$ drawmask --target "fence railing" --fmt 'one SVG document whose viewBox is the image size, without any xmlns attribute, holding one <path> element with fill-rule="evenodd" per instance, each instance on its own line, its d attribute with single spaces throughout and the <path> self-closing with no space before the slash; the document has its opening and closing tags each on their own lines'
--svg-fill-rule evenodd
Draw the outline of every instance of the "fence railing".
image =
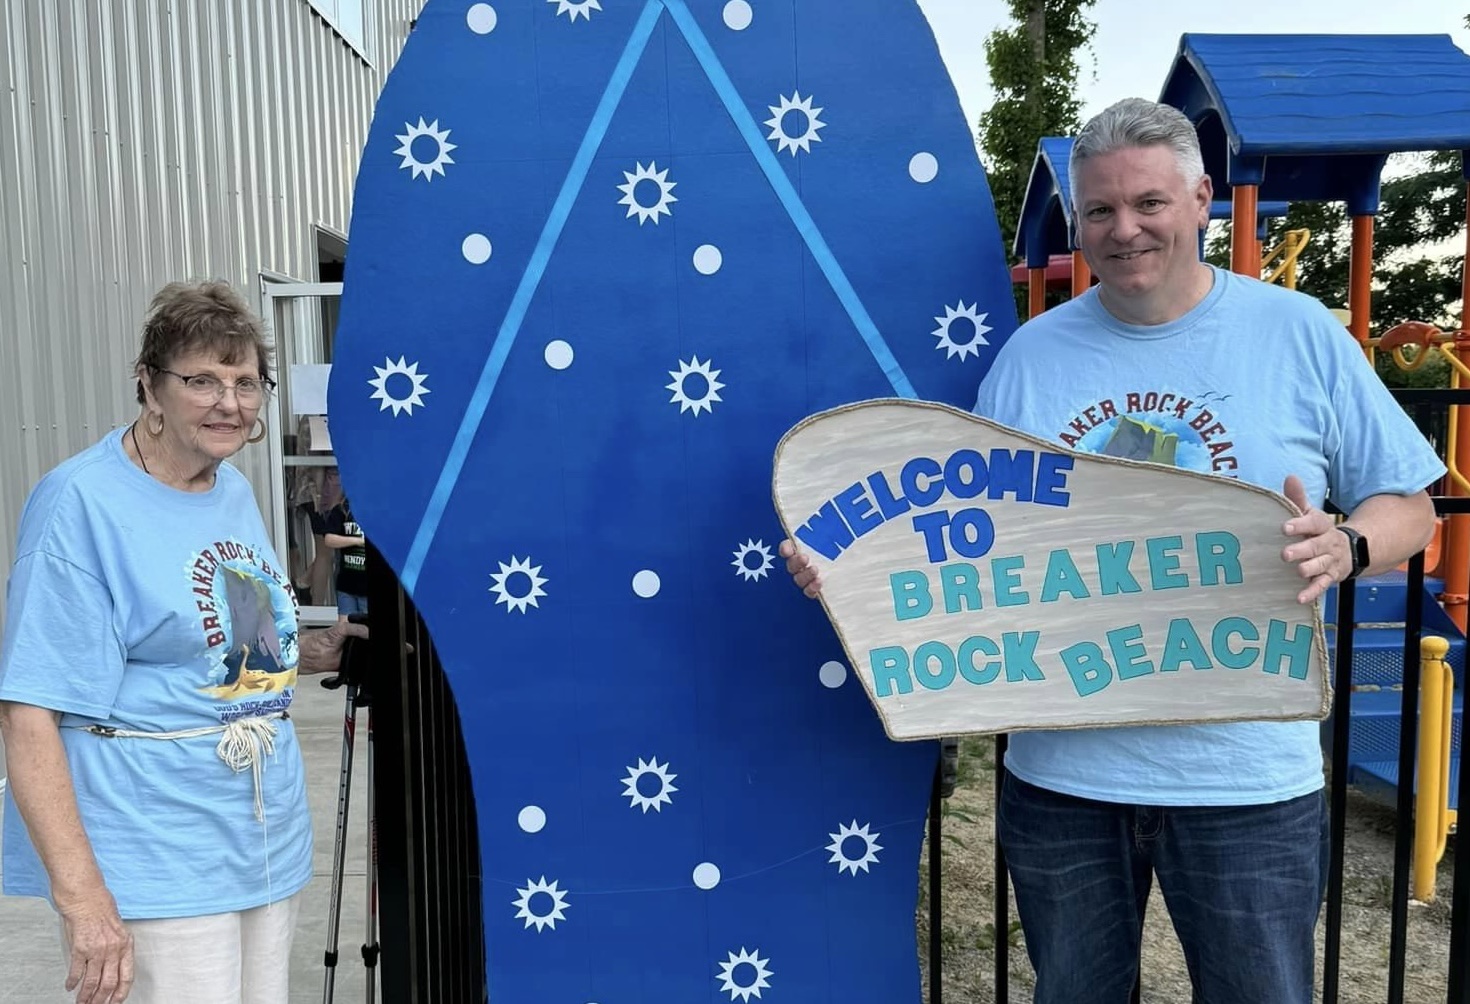
<svg viewBox="0 0 1470 1004">
<path fill-rule="evenodd" d="M 382 998 L 394 1004 L 481 1004 L 486 998 L 481 866 L 475 805 L 459 715 L 427 628 L 381 558 L 369 545 L 370 703 L 375 751 L 375 843 L 379 888 Z"/>
<path fill-rule="evenodd" d="M 409 1004 L 455 1004 L 486 1001 L 481 869 L 474 802 L 458 713 L 426 627 L 378 555 L 370 552 L 371 679 L 376 755 L 377 848 L 381 905 L 381 974 L 384 1000 Z M 1323 1004 L 1338 1004 L 1340 997 L 1349 741 L 1352 701 L 1356 588 L 1338 590 L 1333 678 L 1335 695 L 1329 789 L 1331 865 L 1324 908 L 1325 952 L 1321 983 Z M 1398 784 L 1391 885 L 1386 1004 L 1403 1004 L 1415 821 L 1414 784 Z M 1406 604 L 1402 651 L 1403 666 L 1397 777 L 1413 779 L 1417 758 L 1423 623 L 1419 602 Z M 1470 1004 L 1470 860 L 1455 854 L 1446 1002 Z M 943 884 L 941 781 L 937 770 L 929 820 L 928 894 L 930 911 L 929 1002 L 942 1004 L 943 946 L 940 933 Z M 1396 396 L 1426 431 L 1442 426 L 1445 404 L 1470 404 L 1470 390 L 1397 392 Z M 1010 930 L 1008 882 L 1003 850 L 997 841 L 994 848 L 994 931 Z M 1010 1001 L 1008 938 L 995 937 L 994 994 L 997 1002 Z M 1412 599 L 1424 595 L 1424 554 L 1407 563 L 1407 595 Z M 1440 516 L 1470 514 L 1470 497 L 1435 497 L 1435 510 Z M 1006 736 L 994 739 L 996 799 L 1002 782 Z M 1458 805 L 1470 805 L 1470 770 L 1458 772 Z"/>
</svg>

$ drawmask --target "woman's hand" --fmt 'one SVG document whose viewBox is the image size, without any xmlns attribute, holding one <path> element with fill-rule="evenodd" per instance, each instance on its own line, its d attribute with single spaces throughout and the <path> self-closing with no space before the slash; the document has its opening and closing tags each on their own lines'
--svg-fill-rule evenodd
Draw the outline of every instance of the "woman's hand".
<svg viewBox="0 0 1470 1004">
<path fill-rule="evenodd" d="M 72 902 L 57 901 L 70 958 L 70 966 L 65 985 L 67 992 L 77 990 L 76 1004 L 120 1004 L 127 999 L 134 981 L 133 939 L 119 916 L 114 899 L 105 887 L 98 887 L 95 891 Z"/>
<path fill-rule="evenodd" d="M 0 732 L 4 736 L 11 794 L 49 876 L 52 901 L 61 917 L 71 964 L 64 988 L 77 991 L 76 1004 L 119 1004 L 127 999 L 134 980 L 132 938 L 121 920 L 81 823 L 72 780 L 58 727 L 59 712 L 16 702 L 0 702 Z"/>
</svg>

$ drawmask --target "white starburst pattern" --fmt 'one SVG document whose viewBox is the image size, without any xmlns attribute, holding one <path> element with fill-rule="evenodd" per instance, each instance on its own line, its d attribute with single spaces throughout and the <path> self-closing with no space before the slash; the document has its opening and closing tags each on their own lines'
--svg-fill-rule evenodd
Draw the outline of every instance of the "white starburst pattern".
<svg viewBox="0 0 1470 1004">
<path fill-rule="evenodd" d="M 623 797 L 630 798 L 630 808 L 640 808 L 645 815 L 650 808 L 659 813 L 663 805 L 672 803 L 671 794 L 679 790 L 672 782 L 679 775 L 667 772 L 670 764 L 659 764 L 656 757 L 646 761 L 639 757 L 636 767 L 627 767 L 628 777 L 622 780 L 625 786 Z M 651 795 L 644 795 L 639 791 L 638 782 L 645 776 L 655 777 L 659 784 L 659 789 Z"/>
<path fill-rule="evenodd" d="M 673 392 L 670 403 L 679 403 L 681 414 L 692 410 L 696 418 L 702 411 L 713 412 L 713 404 L 723 401 L 718 392 L 726 386 L 717 379 L 722 370 L 711 369 L 712 360 L 701 362 L 695 354 L 688 363 L 680 360 L 678 371 L 668 371 L 674 382 L 665 387 Z M 696 397 L 690 397 L 685 388 L 686 380 L 691 376 L 698 376 L 705 381 L 705 393 Z"/>
<path fill-rule="evenodd" d="M 945 306 L 945 315 L 933 318 L 940 325 L 931 333 L 939 339 L 936 348 L 945 350 L 947 359 L 958 357 L 962 360 L 971 354 L 979 358 L 980 346 L 989 346 L 988 342 L 983 336 L 993 329 L 984 323 L 989 313 L 977 313 L 978 303 L 968 304 L 961 300 L 956 307 Z M 952 336 L 953 324 L 959 320 L 964 320 L 973 324 L 973 336 L 965 341 L 957 343 Z"/>
<path fill-rule="evenodd" d="M 406 133 L 394 136 L 402 143 L 394 152 L 402 157 L 400 169 L 411 168 L 413 180 L 423 176 L 431 183 L 434 173 L 445 176 L 444 165 L 456 163 L 448 154 L 458 146 L 448 142 L 449 130 L 439 131 L 437 119 L 427 125 L 421 116 L 417 124 L 405 123 Z M 433 140 L 437 148 L 436 156 L 427 162 L 417 159 L 412 150 L 414 141 L 422 136 Z"/>
<path fill-rule="evenodd" d="M 729 994 L 731 1002 L 737 999 L 747 1003 L 751 998 L 761 998 L 761 990 L 770 988 L 769 978 L 775 973 L 766 966 L 770 960 L 760 958 L 758 951 L 748 951 L 742 946 L 739 953 L 727 952 L 727 961 L 718 963 L 719 969 L 720 991 Z M 738 983 L 735 977 L 735 970 L 742 965 L 750 965 L 754 971 L 753 978 L 747 983 Z"/>
<path fill-rule="evenodd" d="M 517 887 L 517 892 L 521 895 L 512 903 L 518 908 L 515 918 L 525 920 L 524 928 L 528 929 L 534 924 L 538 933 L 547 928 L 556 929 L 556 922 L 566 920 L 567 891 L 559 889 L 557 880 L 548 883 L 544 875 L 538 881 L 528 880 L 527 887 Z M 538 894 L 545 894 L 551 898 L 550 910 L 538 914 L 531 909 L 532 898 Z"/>
<path fill-rule="evenodd" d="M 878 863 L 877 852 L 883 849 L 877 842 L 880 833 L 870 833 L 868 823 L 859 827 L 855 818 L 850 826 L 840 824 L 838 833 L 828 833 L 833 842 L 824 848 L 832 852 L 829 862 L 837 864 L 839 873 L 847 869 L 855 877 L 859 869 L 867 874 L 870 865 Z M 843 849 L 844 842 L 851 838 L 860 839 L 864 844 L 864 850 L 860 857 L 849 857 Z"/>
<path fill-rule="evenodd" d="M 547 0 L 548 3 L 553 3 L 557 5 L 556 16 L 567 14 L 571 22 L 575 22 L 579 17 L 586 18 L 590 23 L 592 11 L 602 11 L 600 0 Z"/>
<path fill-rule="evenodd" d="M 640 226 L 650 220 L 657 225 L 660 221 L 660 216 L 672 216 L 671 204 L 680 200 L 671 193 L 677 182 L 667 181 L 669 169 L 659 171 L 656 163 L 652 162 L 646 167 L 637 161 L 634 172 L 623 172 L 626 184 L 615 186 L 625 194 L 618 204 L 628 206 L 626 217 L 638 216 Z M 659 196 L 651 206 L 640 203 L 635 194 L 638 184 L 645 181 L 652 182 L 659 190 Z"/>
<path fill-rule="evenodd" d="M 739 546 L 735 552 L 732 564 L 737 570 L 737 574 L 745 581 L 759 580 L 765 577 L 773 566 L 774 557 L 770 549 L 761 541 L 748 539 L 745 543 Z M 753 555 L 759 565 L 752 565 L 749 560 Z"/>
<path fill-rule="evenodd" d="M 418 362 L 407 363 L 406 357 L 402 356 L 396 362 L 390 358 L 385 358 L 385 365 L 381 367 L 374 366 L 377 377 L 367 382 L 376 389 L 369 399 L 380 400 L 380 411 L 392 408 L 394 418 L 406 412 L 411 418 L 414 407 L 425 407 L 423 396 L 431 392 L 425 385 L 427 374 L 418 373 Z M 395 377 L 407 378 L 410 385 L 406 394 L 396 395 L 388 389 L 388 382 Z"/>
<path fill-rule="evenodd" d="M 883 850 L 883 845 L 877 841 L 881 833 L 867 833 L 867 822 L 859 827 L 855 818 L 852 826 L 845 826 L 839 823 L 835 833 L 827 833 L 832 839 L 831 844 L 826 845 L 826 850 L 832 851 L 832 857 L 828 857 L 828 864 L 835 864 L 839 876 L 843 872 L 851 872 L 856 877 L 858 868 L 866 872 L 868 864 L 878 864 L 878 851 Z M 859 857 L 849 857 L 842 848 L 843 843 L 854 836 L 863 842 L 863 854 Z"/>
<path fill-rule="evenodd" d="M 508 612 L 524 613 L 529 606 L 539 608 L 538 599 L 547 595 L 542 587 L 550 581 L 540 575 L 541 566 L 532 566 L 530 557 L 523 559 L 512 556 L 509 564 L 498 561 L 499 573 L 491 573 L 492 584 L 488 590 L 496 595 L 496 605 L 504 603 Z M 513 592 L 508 584 L 512 575 L 524 575 L 530 586 L 522 592 L 518 590 Z"/>
<path fill-rule="evenodd" d="M 778 106 L 767 106 L 774 116 L 763 123 L 772 128 L 766 139 L 778 141 L 777 152 L 789 151 L 794 158 L 798 151 L 809 153 L 813 142 L 820 142 L 821 138 L 816 132 L 827 125 L 819 117 L 824 108 L 812 106 L 813 97 L 802 98 L 796 90 L 790 99 L 782 95 Z M 799 135 L 793 136 L 786 131 L 784 125 L 785 116 L 794 110 L 806 116 L 806 129 Z"/>
</svg>

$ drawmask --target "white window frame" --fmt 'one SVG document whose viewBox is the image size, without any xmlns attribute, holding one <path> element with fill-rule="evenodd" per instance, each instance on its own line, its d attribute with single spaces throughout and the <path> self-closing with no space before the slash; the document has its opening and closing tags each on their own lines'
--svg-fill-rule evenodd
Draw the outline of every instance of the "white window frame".
<svg viewBox="0 0 1470 1004">
<path fill-rule="evenodd" d="M 337 13 L 337 0 L 305 0 L 313 10 L 331 29 L 346 44 L 366 63 L 371 67 L 372 61 L 369 54 L 372 37 L 372 28 L 371 7 L 374 0 L 362 0 L 362 30 L 361 37 L 356 39 L 342 29 Z"/>
<path fill-rule="evenodd" d="M 283 444 L 286 414 L 283 401 L 287 394 L 271 394 L 269 401 L 269 423 L 276 433 L 268 437 L 270 473 L 269 495 L 271 506 L 269 528 L 277 555 L 288 555 L 286 480 L 285 474 L 287 466 L 332 466 L 336 464 L 336 456 L 286 457 Z M 317 333 L 309 326 L 295 325 L 291 331 L 282 332 L 277 323 L 279 317 L 278 302 L 341 296 L 344 284 L 262 281 L 261 294 L 265 301 L 265 314 L 275 335 L 274 339 L 278 373 L 284 371 L 286 388 L 289 393 L 289 366 L 303 359 L 303 339 Z M 301 606 L 300 621 L 304 627 L 327 626 L 337 621 L 336 606 Z M 312 316 L 320 317 L 319 311 L 312 311 Z"/>
</svg>

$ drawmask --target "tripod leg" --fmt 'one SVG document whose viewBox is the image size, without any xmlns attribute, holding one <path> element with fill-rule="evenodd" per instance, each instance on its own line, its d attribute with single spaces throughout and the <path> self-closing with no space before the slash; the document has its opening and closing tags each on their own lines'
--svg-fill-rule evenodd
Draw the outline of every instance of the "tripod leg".
<svg viewBox="0 0 1470 1004">
<path fill-rule="evenodd" d="M 365 942 L 361 950 L 365 968 L 366 996 L 367 1004 L 374 1004 L 376 992 L 376 967 L 380 950 L 378 940 L 377 917 L 377 881 L 378 877 L 373 765 L 374 750 L 372 710 L 370 704 L 367 709 L 367 731 L 366 754 L 368 841 L 366 926 Z"/>
<path fill-rule="evenodd" d="M 323 996 L 324 1004 L 333 1004 L 335 972 L 337 965 L 343 877 L 345 865 L 346 836 L 355 732 L 357 685 L 348 684 L 346 690 L 341 774 L 340 775 L 329 911 L 327 943 L 324 955 L 325 977 Z"/>
</svg>

